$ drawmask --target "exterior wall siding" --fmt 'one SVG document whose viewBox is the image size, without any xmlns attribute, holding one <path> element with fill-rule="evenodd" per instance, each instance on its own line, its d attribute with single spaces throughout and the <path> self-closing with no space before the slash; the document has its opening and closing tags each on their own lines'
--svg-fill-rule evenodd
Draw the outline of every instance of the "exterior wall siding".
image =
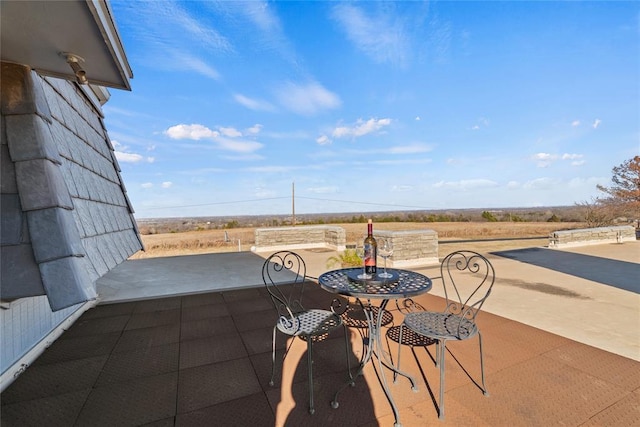
<svg viewBox="0 0 640 427">
<path fill-rule="evenodd" d="M 9 371 L 15 372 L 25 367 L 15 365 L 39 345 L 48 344 L 56 329 L 96 302 L 95 281 L 111 269 L 142 248 L 131 205 L 127 197 L 116 158 L 105 128 L 99 103 L 90 92 L 69 81 L 39 76 L 36 72 L 14 64 L 2 63 L 2 109 L 0 130 L 2 166 L 2 279 L 0 319 L 0 371 L 4 388 Z M 64 302 L 68 277 L 73 277 L 86 292 L 87 297 Z M 52 292 L 56 294 L 57 302 L 52 304 Z"/>
</svg>

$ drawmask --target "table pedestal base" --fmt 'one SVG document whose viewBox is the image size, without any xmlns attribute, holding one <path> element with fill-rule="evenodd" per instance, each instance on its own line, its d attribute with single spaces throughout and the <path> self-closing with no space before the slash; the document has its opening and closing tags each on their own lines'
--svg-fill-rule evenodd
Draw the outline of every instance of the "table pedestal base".
<svg viewBox="0 0 640 427">
<path fill-rule="evenodd" d="M 418 390 L 412 376 L 396 368 L 383 347 L 381 337 L 380 331 L 382 327 L 383 317 L 388 300 L 384 299 L 376 311 L 369 300 L 365 305 L 358 298 L 358 302 L 362 308 L 367 320 L 368 329 L 363 337 L 364 354 L 361 360 L 359 369 L 353 378 L 337 391 L 331 404 L 334 409 L 339 407 L 338 396 L 347 386 L 355 386 L 355 379 L 362 374 L 364 368 L 368 362 L 376 360 L 380 379 L 383 390 L 392 408 L 395 419 L 394 427 L 401 427 L 399 412 L 389 389 L 385 374 L 384 376 L 383 366 L 394 372 L 394 378 L 398 375 L 402 375 L 410 381 L 413 392 Z"/>
</svg>

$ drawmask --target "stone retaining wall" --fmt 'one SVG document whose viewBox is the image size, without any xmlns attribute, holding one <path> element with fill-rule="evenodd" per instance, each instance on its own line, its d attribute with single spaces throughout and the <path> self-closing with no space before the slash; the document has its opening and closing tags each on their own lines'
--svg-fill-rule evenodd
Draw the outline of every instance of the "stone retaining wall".
<svg viewBox="0 0 640 427">
<path fill-rule="evenodd" d="M 609 227 L 601 227 L 585 229 L 581 229 L 557 231 L 550 234 L 549 239 L 549 248 L 558 248 L 571 247 L 609 243 L 622 243 L 626 241 L 636 241 L 636 236 L 634 226 L 611 226 Z"/>
<path fill-rule="evenodd" d="M 393 246 L 393 255 L 387 259 L 387 267 L 404 268 L 425 265 L 435 265 L 439 264 L 438 251 L 438 234 L 433 230 L 426 229 L 422 230 L 398 231 L 385 231 L 387 230 L 374 231 L 374 236 L 378 242 L 378 247 L 382 245 L 381 239 L 391 239 Z M 384 259 L 378 256 L 378 268 L 384 268 Z"/>
<path fill-rule="evenodd" d="M 344 251 L 346 247 L 346 233 L 343 228 L 335 226 L 294 226 L 290 227 L 266 228 L 259 228 L 255 230 L 255 245 L 251 250 L 255 252 L 273 252 L 281 250 L 288 250 L 303 249 L 323 247 L 339 251 Z"/>
<path fill-rule="evenodd" d="M 259 228 L 255 230 L 255 245 L 251 250 L 255 252 L 273 252 L 281 250 L 289 250 L 319 248 L 327 248 L 340 252 L 346 250 L 346 232 L 342 227 L 334 226 L 291 226 L 293 227 Z M 438 253 L 438 236 L 434 230 L 426 229 L 422 230 L 398 231 L 388 231 L 382 230 L 374 231 L 374 237 L 379 240 L 386 239 L 391 239 L 394 249 L 394 253 L 387 261 L 387 266 L 399 268 L 423 265 L 435 265 L 439 264 Z M 383 267 L 384 259 L 378 256 L 378 266 Z"/>
</svg>

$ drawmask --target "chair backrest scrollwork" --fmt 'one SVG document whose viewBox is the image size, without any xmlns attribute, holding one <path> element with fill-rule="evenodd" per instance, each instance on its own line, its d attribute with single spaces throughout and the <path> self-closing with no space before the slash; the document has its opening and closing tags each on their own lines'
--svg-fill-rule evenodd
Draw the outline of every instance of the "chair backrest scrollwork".
<svg viewBox="0 0 640 427">
<path fill-rule="evenodd" d="M 472 251 L 456 251 L 446 256 L 440 266 L 446 301 L 446 312 L 460 317 L 460 328 L 467 328 L 468 321 L 474 324 L 476 315 L 490 294 L 495 280 L 495 271 L 489 260 L 482 255 Z"/>
<path fill-rule="evenodd" d="M 289 251 L 280 251 L 271 255 L 266 259 L 262 269 L 262 278 L 276 310 L 281 317 L 281 321 L 285 321 L 282 317 L 293 319 L 295 314 L 304 310 L 302 299 L 306 279 L 306 265 L 304 261 L 297 253 Z"/>
</svg>

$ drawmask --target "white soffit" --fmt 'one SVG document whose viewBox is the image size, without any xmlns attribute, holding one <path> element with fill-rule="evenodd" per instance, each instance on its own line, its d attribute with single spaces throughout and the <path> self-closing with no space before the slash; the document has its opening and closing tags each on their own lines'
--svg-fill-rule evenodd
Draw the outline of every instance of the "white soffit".
<svg viewBox="0 0 640 427">
<path fill-rule="evenodd" d="M 108 2 L 101 0 L 34 1 L 28 0 L 8 1 L 4 0 L 0 2 L 0 54 L 3 61 L 26 65 L 42 74 L 71 80 L 75 80 L 75 74 L 61 52 L 71 53 L 85 59 L 80 64 L 85 71 L 89 84 L 122 89 L 131 90 L 129 79 L 133 77 Z"/>
</svg>

